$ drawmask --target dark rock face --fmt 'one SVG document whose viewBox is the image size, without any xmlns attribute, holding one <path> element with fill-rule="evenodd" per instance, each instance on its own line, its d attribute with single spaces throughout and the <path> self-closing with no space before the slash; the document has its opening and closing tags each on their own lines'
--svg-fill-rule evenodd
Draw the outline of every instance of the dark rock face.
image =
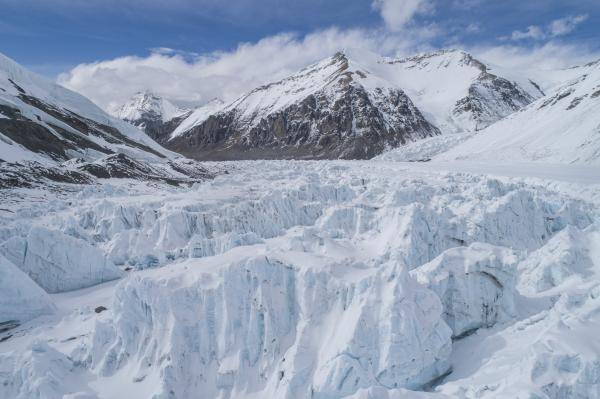
<svg viewBox="0 0 600 399">
<path fill-rule="evenodd" d="M 86 162 L 82 160 L 73 160 L 54 166 L 43 165 L 37 162 L 29 161 L 18 163 L 7 162 L 0 160 L 0 189 L 17 188 L 29 188 L 39 186 L 46 187 L 54 183 L 59 184 L 96 184 L 101 179 L 120 178 L 162 183 L 174 186 L 190 185 L 197 182 L 202 182 L 215 176 L 196 161 L 185 159 L 170 160 L 163 164 L 151 164 L 144 161 L 134 159 L 123 154 L 112 154 L 93 162 Z"/>
<path fill-rule="evenodd" d="M 123 154 L 115 154 L 92 163 L 84 163 L 77 167 L 79 171 L 84 172 L 97 178 L 124 178 L 148 181 L 154 181 L 166 183 L 172 185 L 188 184 L 201 181 L 213 177 L 207 170 L 194 161 L 188 160 L 173 160 L 168 162 L 164 167 L 160 167 L 137 160 L 131 158 Z"/>
<path fill-rule="evenodd" d="M 54 183 L 85 184 L 92 184 L 94 181 L 93 177 L 80 171 L 57 167 L 49 167 L 36 162 L 12 163 L 0 160 L 0 189 L 17 188 L 28 188 L 38 186 L 46 186 L 49 182 Z"/>
<path fill-rule="evenodd" d="M 143 114 L 141 118 L 136 120 L 124 120 L 128 122 L 142 130 L 150 137 L 160 144 L 165 146 L 171 134 L 191 112 L 189 112 L 181 116 L 172 119 L 166 122 L 163 122 L 161 116 L 151 113 Z"/>
<path fill-rule="evenodd" d="M 21 94 L 19 98 L 24 102 L 36 108 L 66 124 L 67 128 L 60 127 L 51 123 L 44 124 L 39 120 L 30 120 L 21 114 L 20 110 L 4 105 L 0 105 L 0 112 L 8 118 L 0 118 L 0 130 L 5 136 L 33 152 L 45 154 L 58 161 L 64 161 L 72 157 L 68 155 L 67 150 L 93 150 L 106 154 L 112 154 L 114 151 L 93 141 L 88 137 L 95 136 L 102 139 L 111 144 L 120 144 L 139 149 L 165 159 L 164 155 L 145 145 L 135 141 L 122 134 L 118 129 L 90 120 L 70 111 L 58 108 L 25 94 Z"/>
<path fill-rule="evenodd" d="M 248 115 L 243 113 L 246 99 L 242 99 L 238 105 L 213 115 L 184 134 L 164 143 L 168 148 L 192 158 L 205 160 L 264 159 L 367 159 L 379 154 L 388 148 L 396 147 L 410 141 L 440 134 L 439 130 L 428 122 L 401 89 L 389 87 L 365 89 L 360 80 L 367 77 L 365 72 L 350 69 L 348 60 L 339 53 L 324 68 L 335 69 L 327 78 L 329 82 L 322 88 L 274 112 L 254 112 L 249 120 Z M 254 96 L 269 96 L 272 88 L 307 78 L 310 72 L 298 77 L 294 76 L 271 85 L 259 88 L 248 94 L 246 98 Z"/>
</svg>

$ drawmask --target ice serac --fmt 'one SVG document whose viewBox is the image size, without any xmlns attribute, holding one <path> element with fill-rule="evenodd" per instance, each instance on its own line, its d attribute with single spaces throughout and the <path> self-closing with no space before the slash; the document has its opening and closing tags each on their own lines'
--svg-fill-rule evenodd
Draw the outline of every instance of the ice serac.
<svg viewBox="0 0 600 399">
<path fill-rule="evenodd" d="M 476 59 L 470 54 L 460 50 L 442 50 L 430 53 L 425 53 L 401 59 L 385 59 L 377 70 L 385 77 L 401 86 L 425 115 L 429 119 L 445 133 L 450 133 L 480 130 L 529 104 L 544 94 L 529 80 L 521 78 L 519 83 L 508 77 L 503 77 L 502 72 Z"/>
<path fill-rule="evenodd" d="M 432 261 L 416 269 L 412 273 L 418 281 L 428 287 L 438 295 L 442 302 L 444 310 L 444 319 L 451 329 L 455 338 L 467 335 L 482 327 L 486 328 L 491 327 L 497 323 L 509 320 L 516 315 L 514 307 L 514 297 L 516 293 L 516 268 L 518 257 L 511 250 L 482 243 L 475 243 L 467 247 L 449 249 Z"/>
<path fill-rule="evenodd" d="M 4 326 L 19 324 L 45 314 L 50 314 L 54 312 L 54 306 L 51 299 L 46 292 L 39 287 L 35 282 L 16 266 L 2 255 L 0 257 L 0 332 Z"/>
<path fill-rule="evenodd" d="M 55 293 L 69 291 L 87 287 L 122 277 L 122 272 L 111 262 L 107 258 L 103 252 L 84 241 L 47 228 L 35 226 L 31 228 L 26 239 L 15 237 L 4 242 L 0 247 L 0 251 L 33 279 L 40 286 L 49 293 Z"/>
<path fill-rule="evenodd" d="M 191 110 L 180 108 L 168 100 L 160 96 L 149 91 L 144 91 L 137 93 L 132 97 L 116 111 L 115 116 L 123 120 L 128 122 L 141 129 L 149 136 L 160 143 L 165 142 L 178 125 L 191 114 Z"/>
<path fill-rule="evenodd" d="M 166 144 L 169 148 L 196 159 L 224 160 L 231 159 L 337 159 L 368 159 L 384 151 L 415 140 L 439 134 L 439 130 L 427 121 L 401 88 L 377 76 L 341 53 L 308 67 L 285 79 L 256 89 L 225 106 L 215 113 L 201 117 L 193 116 L 193 124 L 183 120 L 182 125 L 190 126 L 186 132 L 179 132 Z"/>
<path fill-rule="evenodd" d="M 391 264 L 369 271 L 349 264 L 334 270 L 284 262 L 275 256 L 259 256 L 230 262 L 223 255 L 214 262 L 195 261 L 174 269 L 169 275 L 162 278 L 152 276 L 129 279 L 121 284 L 116 293 L 113 319 L 97 323 L 88 354 L 83 361 L 104 376 L 116 376 L 125 369 L 135 381 L 159 378 L 160 394 L 170 397 L 191 398 L 202 392 L 208 397 L 226 397 L 339 398 L 373 386 L 419 388 L 447 371 L 451 332 L 441 319 L 442 308 L 437 296 L 411 279 L 405 269 Z"/>
<path fill-rule="evenodd" d="M 548 92 L 546 96 L 529 105 L 524 109 L 485 129 L 472 138 L 436 157 L 436 160 L 449 161 L 458 160 L 508 162 L 536 162 L 557 163 L 600 164 L 600 115 L 597 111 L 600 106 L 600 61 L 572 70 L 584 73 Z"/>
<path fill-rule="evenodd" d="M 85 241 L 115 262 L 131 268 L 127 279 L 54 297 L 61 311 L 56 317 L 39 318 L 26 332 L 0 344 L 0 397 L 31 397 L 38 386 L 60 395 L 114 397 L 126 390 L 130 399 L 199 397 L 248 399 L 439 398 L 591 397 L 600 383 L 598 361 L 599 300 L 598 235 L 593 224 L 597 216 L 597 191 L 571 183 L 448 172 L 376 161 L 258 161 L 234 163 L 230 173 L 187 189 L 164 189 L 157 195 L 155 187 L 109 184 L 85 187 L 75 197 L 48 191 L 41 205 L 38 190 L 14 190 L 18 196 L 31 195 L 35 200 L 3 204 L 0 241 L 16 244 L 15 236 L 27 239 L 31 226 L 49 226 L 60 231 L 58 248 L 65 249 L 65 243 Z M 571 274 L 547 290 L 514 293 L 515 250 L 525 262 L 542 254 L 560 253 L 569 247 L 594 263 L 580 273 L 578 265 L 567 265 Z M 519 270 L 517 288 L 538 278 Z M 424 272 L 427 282 L 421 283 L 412 276 Z M 30 345 L 39 337 L 49 346 Z M 61 259 L 51 254 L 45 259 L 56 264 Z M 558 240 L 571 229 L 572 239 Z M 409 388 L 434 392 L 408 392 Z"/>
<path fill-rule="evenodd" d="M 553 237 L 547 244 L 531 254 L 524 261 L 519 264 L 520 276 L 519 286 L 521 291 L 532 294 L 542 292 L 559 286 L 569 279 L 577 278 L 584 279 L 593 275 L 594 262 L 591 247 L 593 242 L 600 242 L 600 233 L 592 226 L 582 230 L 573 226 L 568 226 Z"/>
<path fill-rule="evenodd" d="M 85 383 L 90 376 L 81 365 L 76 364 L 68 356 L 52 347 L 42 339 L 33 343 L 24 350 L 0 354 L 0 398 L 25 399 L 37 398 L 42 399 L 99 399 Z"/>
</svg>

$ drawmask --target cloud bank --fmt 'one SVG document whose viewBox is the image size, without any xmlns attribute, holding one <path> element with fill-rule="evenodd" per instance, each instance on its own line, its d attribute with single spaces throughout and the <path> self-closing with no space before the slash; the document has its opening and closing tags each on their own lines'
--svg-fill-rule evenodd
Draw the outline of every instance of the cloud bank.
<svg viewBox="0 0 600 399">
<path fill-rule="evenodd" d="M 514 41 L 525 40 L 525 39 L 540 40 L 562 36 L 570 33 L 575 30 L 577 26 L 588 19 L 588 15 L 586 13 L 581 15 L 569 16 L 552 21 L 545 27 L 535 25 L 529 26 L 526 30 L 522 31 L 517 30 L 512 32 L 511 36 L 509 38 Z"/>
<path fill-rule="evenodd" d="M 204 55 L 184 54 L 164 48 L 154 49 L 148 57 L 129 56 L 79 65 L 58 77 L 59 83 L 88 97 L 105 109 L 112 112 L 137 92 L 148 89 L 180 104 L 201 104 L 216 98 L 231 100 L 245 92 L 263 84 L 285 77 L 310 64 L 333 54 L 340 49 L 358 59 L 373 59 L 373 54 L 398 55 L 417 49 L 427 50 L 427 46 L 418 47 L 414 45 L 422 31 L 399 36 L 376 30 L 341 30 L 333 28 L 312 33 L 303 37 L 287 33 L 271 36 L 254 43 L 242 43 L 234 50 L 226 52 L 216 52 Z"/>
</svg>

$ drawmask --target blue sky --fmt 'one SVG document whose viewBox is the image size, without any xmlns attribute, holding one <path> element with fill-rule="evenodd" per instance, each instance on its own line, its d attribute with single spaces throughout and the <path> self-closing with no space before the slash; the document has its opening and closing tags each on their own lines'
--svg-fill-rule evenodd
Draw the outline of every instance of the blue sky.
<svg viewBox="0 0 600 399">
<path fill-rule="evenodd" d="M 301 35 L 329 27 L 374 29 L 383 25 L 381 16 L 370 0 L 231 0 L 227 1 L 203 0 L 144 1 L 140 0 L 0 0 L 2 11 L 0 15 L 0 51 L 42 74 L 54 76 L 78 64 L 129 55 L 146 56 L 152 48 L 165 47 L 193 53 L 205 53 L 217 50 L 231 50 L 241 42 L 252 42 L 282 32 L 294 32 Z M 443 33 L 426 39 L 431 45 L 440 47 L 457 40 L 467 45 L 482 44 L 490 45 L 499 44 L 515 31 L 525 31 L 528 26 L 545 26 L 555 20 L 569 16 L 586 15 L 587 19 L 559 39 L 563 42 L 585 45 L 597 50 L 600 45 L 600 1 L 594 0 L 513 0 L 497 1 L 475 0 L 437 0 L 432 9 L 415 16 L 413 23 L 436 27 Z M 535 45 L 539 39 L 520 39 L 522 46 Z"/>
</svg>

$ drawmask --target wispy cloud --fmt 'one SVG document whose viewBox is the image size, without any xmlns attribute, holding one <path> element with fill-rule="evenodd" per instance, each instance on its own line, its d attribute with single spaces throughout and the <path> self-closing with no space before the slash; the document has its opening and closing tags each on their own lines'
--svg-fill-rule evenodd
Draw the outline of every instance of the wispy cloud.
<svg viewBox="0 0 600 399">
<path fill-rule="evenodd" d="M 546 34 L 543 29 L 538 26 L 531 25 L 526 30 L 522 31 L 517 30 L 512 32 L 510 39 L 515 41 L 519 40 L 530 39 L 539 40 L 545 38 Z"/>
<path fill-rule="evenodd" d="M 505 40 L 509 39 L 515 41 L 532 39 L 530 40 L 541 40 L 566 35 L 570 33 L 576 29 L 578 25 L 588 19 L 588 14 L 582 14 L 580 15 L 568 16 L 563 18 L 557 19 L 551 22 L 546 26 L 531 25 L 524 30 L 514 30 L 511 35 L 507 37 L 502 37 L 501 39 Z"/>
<path fill-rule="evenodd" d="M 563 18 L 555 20 L 550 24 L 549 29 L 549 34 L 554 37 L 559 36 L 565 35 L 575 30 L 577 26 L 588 19 L 588 14 L 581 14 L 583 15 L 570 16 Z"/>
</svg>

